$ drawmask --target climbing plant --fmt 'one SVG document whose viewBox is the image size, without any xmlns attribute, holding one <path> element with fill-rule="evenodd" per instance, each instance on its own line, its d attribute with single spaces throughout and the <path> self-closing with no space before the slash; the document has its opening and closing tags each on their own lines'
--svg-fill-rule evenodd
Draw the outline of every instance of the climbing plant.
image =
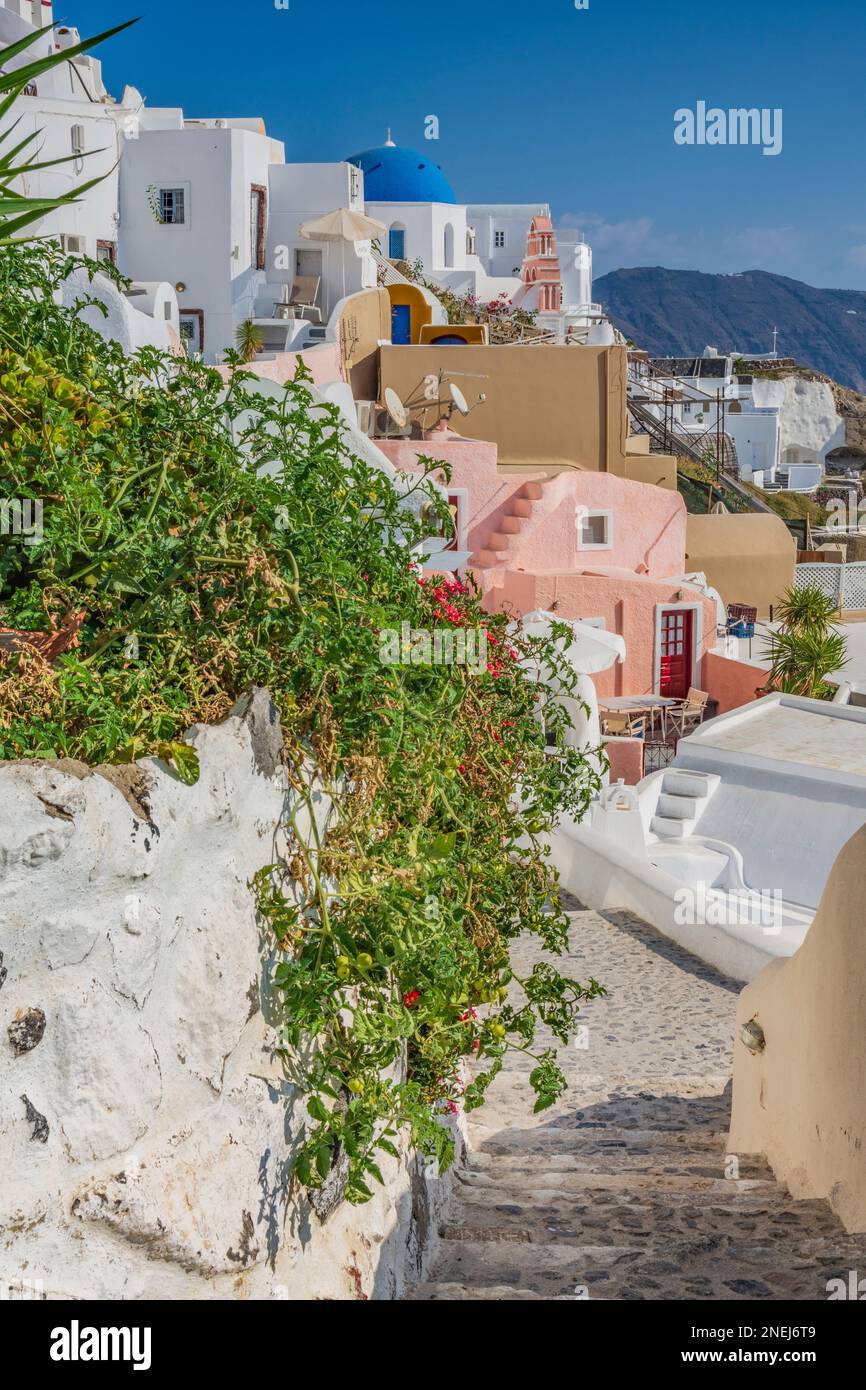
<svg viewBox="0 0 866 1390">
<path fill-rule="evenodd" d="M 228 382 L 217 370 L 148 348 L 131 357 L 84 325 L 77 311 L 91 298 L 85 288 L 71 309 L 58 305 L 56 292 L 75 264 L 92 275 L 113 271 L 70 260 L 49 247 L 0 249 L 0 504 L 39 500 L 40 526 L 0 537 L 0 756 L 7 759 L 76 757 L 95 764 L 158 755 L 184 780 L 196 779 L 196 758 L 183 733 L 194 722 L 219 720 L 251 686 L 267 686 L 280 712 L 293 805 L 276 851 L 254 885 L 268 939 L 268 983 L 287 1071 L 305 1093 L 309 1123 L 295 1165 L 299 1183 L 316 1186 L 341 1153 L 348 1160 L 348 1198 L 363 1202 L 404 1126 L 422 1151 L 447 1164 L 452 1147 L 443 1114 L 479 1103 L 509 1048 L 529 1053 L 536 1109 L 551 1105 L 566 1085 L 553 1048 L 536 1038 L 540 1023 L 566 1044 L 581 1002 L 601 990 L 558 973 L 567 927 L 543 841 L 560 811 L 580 814 L 598 783 L 582 754 L 563 745 L 569 716 L 528 673 L 530 663 L 545 668 L 566 694 L 575 680 L 561 656 L 567 628 L 547 640 L 524 638 L 503 614 L 485 613 L 473 586 L 420 572 L 418 539 L 449 516 L 426 477 L 396 489 L 387 475 L 352 453 L 335 407 L 317 402 L 303 368 L 277 397 L 261 394 L 235 354 Z M 400 641 L 398 659 L 383 659 L 383 633 L 406 631 L 472 632 L 487 642 L 486 658 L 474 665 L 431 661 L 426 643 Z M 552 958 L 519 979 L 510 960 L 510 942 L 527 930 L 541 938 Z M 323 796 L 334 803 L 328 823 L 311 813 Z M 562 746 L 546 751 L 540 719 Z"/>
</svg>

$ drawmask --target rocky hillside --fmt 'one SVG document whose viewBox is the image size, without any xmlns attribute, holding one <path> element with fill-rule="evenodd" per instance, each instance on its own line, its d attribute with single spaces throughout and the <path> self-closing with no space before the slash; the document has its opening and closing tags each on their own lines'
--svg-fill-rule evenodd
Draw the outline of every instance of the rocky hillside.
<svg viewBox="0 0 866 1390">
<path fill-rule="evenodd" d="M 766 271 L 749 271 L 741 274 L 715 275 L 656 267 L 616 270 L 595 282 L 594 299 L 601 301 L 622 333 L 655 356 L 699 355 L 708 344 L 724 352 L 767 353 L 773 349 L 773 327 L 779 330 L 778 351 L 856 391 L 866 391 L 866 292 L 820 289 Z"/>
</svg>

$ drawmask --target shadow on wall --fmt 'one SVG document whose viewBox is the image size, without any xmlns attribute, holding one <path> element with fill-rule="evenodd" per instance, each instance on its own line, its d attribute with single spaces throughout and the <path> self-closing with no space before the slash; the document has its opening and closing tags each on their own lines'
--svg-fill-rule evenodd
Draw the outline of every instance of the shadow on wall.
<svg viewBox="0 0 866 1390">
<path fill-rule="evenodd" d="M 838 856 L 813 923 L 801 948 L 790 959 L 771 963 L 743 993 L 739 1002 L 730 1151 L 763 1154 L 796 1198 L 826 1197 L 849 1232 L 866 1232 L 866 940 L 863 933 L 862 906 L 866 892 L 866 826 L 855 834 Z M 750 1051 L 739 1032 L 752 1021 L 763 1031 L 764 1050 Z"/>
</svg>

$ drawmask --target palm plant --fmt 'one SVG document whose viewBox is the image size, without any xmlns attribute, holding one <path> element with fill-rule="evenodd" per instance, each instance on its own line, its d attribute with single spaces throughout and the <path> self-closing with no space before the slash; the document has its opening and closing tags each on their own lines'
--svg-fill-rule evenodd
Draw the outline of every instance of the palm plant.
<svg viewBox="0 0 866 1390">
<path fill-rule="evenodd" d="M 769 637 L 768 650 L 771 666 L 768 688 L 786 693 L 821 699 L 831 698 L 833 691 L 825 682 L 829 674 L 843 668 L 848 661 L 845 637 L 831 626 L 837 613 L 834 605 L 815 584 L 789 589 L 776 610 L 781 621 L 781 628 Z"/>
<path fill-rule="evenodd" d="M 253 361 L 264 345 L 264 336 L 261 328 L 254 323 L 252 319 L 246 319 L 239 324 L 236 333 L 236 344 L 239 355 L 245 364 Z"/>
<path fill-rule="evenodd" d="M 21 231 L 60 206 L 78 201 L 82 195 L 101 181 L 101 175 L 56 198 L 34 198 L 17 193 L 12 186 L 20 179 L 45 169 L 74 161 L 78 156 L 72 155 L 41 162 L 33 158 L 39 151 L 33 148 L 42 131 L 33 131 L 8 150 L 0 150 L 0 246 L 7 244 Z M 6 66 L 52 30 L 51 25 L 0 49 L 0 120 L 6 115 L 31 82 L 44 73 L 87 51 L 138 21 L 132 20 L 69 48 L 51 54 L 9 71 L 4 71 Z M 19 124 L 20 118 L 0 133 L 0 147 L 5 143 Z"/>
<path fill-rule="evenodd" d="M 837 615 L 837 609 L 832 599 L 825 595 L 818 585 L 811 584 L 789 589 L 780 603 L 775 606 L 775 612 L 782 626 L 789 632 L 821 632 L 826 634 Z"/>
</svg>

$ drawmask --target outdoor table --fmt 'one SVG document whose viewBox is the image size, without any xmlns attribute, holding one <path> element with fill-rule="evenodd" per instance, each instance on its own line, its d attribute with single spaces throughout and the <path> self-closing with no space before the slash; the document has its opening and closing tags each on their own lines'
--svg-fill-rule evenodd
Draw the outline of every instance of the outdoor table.
<svg viewBox="0 0 866 1390">
<path fill-rule="evenodd" d="M 654 723 L 656 712 L 660 712 L 662 737 L 666 739 L 666 712 L 669 707 L 680 705 L 681 701 L 675 698 L 652 694 L 638 696 L 605 697 L 599 700 L 600 714 L 608 713 L 642 713 L 650 715 L 651 727 Z"/>
</svg>

